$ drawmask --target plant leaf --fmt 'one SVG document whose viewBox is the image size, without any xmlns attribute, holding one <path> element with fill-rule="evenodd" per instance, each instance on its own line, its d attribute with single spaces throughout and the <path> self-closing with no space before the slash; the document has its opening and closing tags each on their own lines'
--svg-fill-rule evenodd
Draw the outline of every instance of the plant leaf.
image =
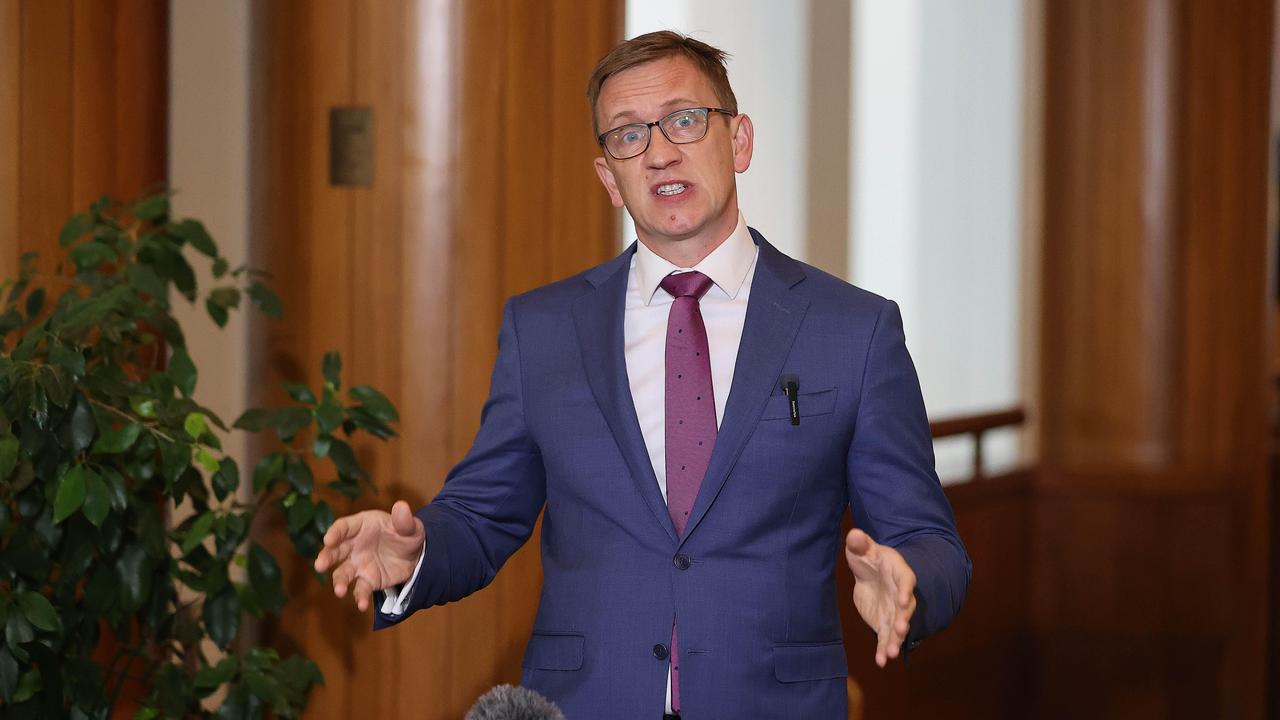
<svg viewBox="0 0 1280 720">
<path fill-rule="evenodd" d="M 86 518 L 96 527 L 100 527 L 110 510 L 112 503 L 112 494 L 105 481 L 97 474 L 89 471 L 86 488 L 86 495 L 83 506 L 83 512 Z"/>
<path fill-rule="evenodd" d="M 85 234 L 91 226 L 92 222 L 90 216 L 85 213 L 79 213 L 72 216 L 67 222 L 62 229 L 59 238 L 59 242 L 60 246 L 65 248 L 73 243 Z"/>
<path fill-rule="evenodd" d="M 91 452 L 106 454 L 117 454 L 125 452 L 136 442 L 142 429 L 141 425 L 137 423 L 131 423 L 118 430 L 110 431 L 99 437 Z"/>
<path fill-rule="evenodd" d="M 25 592 L 18 596 L 18 605 L 22 610 L 22 614 L 28 622 L 47 632 L 53 633 L 60 632 L 64 622 L 58 618 L 58 613 L 48 598 L 37 592 Z"/>
<path fill-rule="evenodd" d="M 224 328 L 230 316 L 225 308 L 216 304 L 210 297 L 206 301 L 206 309 L 211 318 L 220 328 Z"/>
<path fill-rule="evenodd" d="M 167 214 L 169 210 L 169 200 L 167 195 L 162 194 L 142 199 L 132 207 L 132 213 L 136 218 L 146 221 L 154 221 L 158 220 Z"/>
<path fill-rule="evenodd" d="M 6 703 L 10 702 L 17 687 L 19 674 L 18 664 L 7 648 L 0 648 L 0 695 Z"/>
<path fill-rule="evenodd" d="M 322 374 L 328 384 L 336 391 L 341 388 L 340 379 L 340 375 L 342 367 L 342 362 L 340 354 L 334 351 L 324 353 L 322 364 Z"/>
<path fill-rule="evenodd" d="M 217 258 L 217 247 L 201 222 L 193 219 L 185 219 L 170 228 L 171 232 L 184 240 L 201 253 L 211 258 Z"/>
<path fill-rule="evenodd" d="M 58 632 L 61 628 L 61 622 L 53 606 L 47 598 L 38 592 L 24 592 L 19 597 L 19 605 L 25 618 L 35 627 L 50 632 Z"/>
<path fill-rule="evenodd" d="M 358 401 L 375 417 L 385 422 L 398 421 L 399 417 L 394 406 L 385 395 L 371 386 L 361 385 L 350 389 L 348 395 Z"/>
<path fill-rule="evenodd" d="M 207 426 L 203 414 L 196 412 L 187 413 L 184 423 L 184 431 L 194 440 L 198 440 L 207 430 Z"/>
<path fill-rule="evenodd" d="M 312 404 L 317 403 L 317 398 L 308 386 L 304 384 L 294 383 L 286 383 L 282 385 L 291 398 L 298 402 Z"/>
<path fill-rule="evenodd" d="M 189 529 L 181 544 L 181 551 L 184 556 L 188 554 L 208 536 L 212 528 L 215 517 L 213 511 L 207 511 L 198 517 Z"/>
<path fill-rule="evenodd" d="M 198 372 L 186 350 L 178 347 L 173 352 L 168 364 L 167 373 L 183 396 L 189 398 L 194 394 L 197 382 Z"/>
<path fill-rule="evenodd" d="M 219 501 L 223 500 L 237 489 L 239 485 L 239 468 L 234 458 L 227 456 L 222 459 L 218 470 L 212 478 L 212 484 L 215 495 Z"/>
<path fill-rule="evenodd" d="M 60 523 L 80 508 L 85 500 L 86 492 L 86 480 L 91 471 L 82 465 L 76 465 L 66 472 L 60 480 L 55 496 L 53 522 Z"/>
<path fill-rule="evenodd" d="M 26 303 L 26 311 L 29 318 L 34 319 L 43 307 L 46 295 L 44 288 L 37 288 L 29 294 Z"/>
<path fill-rule="evenodd" d="M 89 270 L 96 269 L 99 265 L 116 260 L 117 256 L 113 249 L 104 243 L 93 241 L 78 246 L 72 250 L 69 256 L 73 263 L 81 270 Z"/>
<path fill-rule="evenodd" d="M 18 439 L 10 434 L 4 437 L 0 437 L 0 480 L 5 480 L 17 465 L 20 446 Z"/>
<path fill-rule="evenodd" d="M 208 473 L 216 473 L 219 468 L 219 461 L 204 447 L 199 447 L 196 453 L 196 460 Z"/>
<path fill-rule="evenodd" d="M 274 319 L 278 319 L 282 316 L 283 308 L 281 302 L 276 294 L 264 284 L 254 281 L 247 290 L 251 299 L 263 313 Z"/>
<path fill-rule="evenodd" d="M 281 584 L 281 571 L 274 557 L 258 543 L 252 543 L 248 556 L 248 573 L 251 586 L 265 609 L 274 614 L 279 615 L 285 602 Z"/>
<path fill-rule="evenodd" d="M 195 688 L 202 690 L 212 690 L 232 680 L 235 676 L 237 668 L 237 658 L 233 656 L 228 656 L 219 661 L 216 665 L 203 667 L 195 676 Z"/>
<path fill-rule="evenodd" d="M 135 414 L 142 418 L 151 419 L 156 418 L 156 402 L 155 398 L 137 395 L 129 398 L 131 408 Z"/>
<path fill-rule="evenodd" d="M 240 598 L 232 584 L 228 584 L 213 596 L 206 598 L 203 609 L 203 620 L 210 637 L 218 647 L 226 649 L 234 639 L 238 631 L 240 618 Z"/>
<path fill-rule="evenodd" d="M 61 367 L 74 378 L 82 378 L 85 374 L 85 359 L 82 353 L 61 343 L 52 346 L 49 356 L 50 361 Z"/>
</svg>

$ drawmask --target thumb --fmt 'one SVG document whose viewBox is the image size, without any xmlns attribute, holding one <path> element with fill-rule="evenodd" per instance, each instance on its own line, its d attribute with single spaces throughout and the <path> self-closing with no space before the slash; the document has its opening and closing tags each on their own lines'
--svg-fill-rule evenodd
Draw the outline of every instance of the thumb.
<svg viewBox="0 0 1280 720">
<path fill-rule="evenodd" d="M 857 528 L 853 528 L 846 536 L 846 551 L 850 556 L 860 557 L 865 555 L 870 551 L 874 544 L 869 535 Z"/>
<path fill-rule="evenodd" d="M 394 503 L 391 513 L 392 527 L 397 534 L 402 536 L 411 537 L 417 533 L 418 525 L 417 520 L 410 510 L 408 503 L 402 500 Z"/>
</svg>

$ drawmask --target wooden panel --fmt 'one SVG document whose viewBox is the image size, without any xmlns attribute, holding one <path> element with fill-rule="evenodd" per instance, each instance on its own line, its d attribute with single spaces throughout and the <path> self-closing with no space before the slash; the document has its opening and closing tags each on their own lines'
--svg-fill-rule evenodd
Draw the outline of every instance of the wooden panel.
<svg viewBox="0 0 1280 720">
<path fill-rule="evenodd" d="M 1042 710 L 1092 717 L 1261 717 L 1264 697 L 1270 522 L 1266 477 L 1268 376 L 1268 248 L 1266 200 L 1274 9 L 1270 0 L 1223 4 L 1209 0 L 1150 0 L 1132 3 L 1046 3 L 1046 76 L 1042 374 L 1043 474 L 1035 512 L 1033 621 Z M 1088 666 L 1072 685 L 1059 678 L 1095 652 L 1110 660 Z"/>
<path fill-rule="evenodd" d="M 1031 546 L 1032 477 L 1030 472 L 1021 472 L 948 487 L 946 492 L 956 515 L 958 529 L 974 564 L 974 579 L 962 612 L 952 627 L 924 642 L 906 666 L 897 660 L 882 670 L 874 665 L 875 638 L 851 604 L 852 578 L 842 557 L 838 560 L 838 590 L 851 676 L 864 692 L 866 718 L 1028 718 L 1033 674 L 1029 629 Z"/>
<path fill-rule="evenodd" d="M 471 446 L 489 381 L 504 298 L 598 262 L 615 253 L 615 215 L 589 167 L 594 154 L 583 90 L 593 62 L 619 39 L 620 5 L 426 0 L 338 3 L 279 2 L 259 4 L 255 44 L 262 75 L 255 82 L 255 113 L 264 119 L 255 136 L 255 234 L 259 263 L 274 271 L 290 322 L 256 330 L 267 353 L 253 370 L 267 388 L 286 377 L 317 378 L 316 361 L 327 348 L 342 351 L 348 380 L 385 389 L 402 410 L 401 439 L 386 447 L 363 444 L 356 449 L 382 491 L 359 506 L 387 507 L 398 497 L 420 506 L 438 492 L 446 472 Z M 371 633 L 369 618 L 332 599 L 301 562 L 288 568 L 292 615 L 267 629 L 272 641 L 305 649 L 322 666 L 327 685 L 314 696 L 308 716 L 341 718 L 408 707 L 427 717 L 459 717 L 490 685 L 516 681 L 541 579 L 535 539 L 510 560 L 492 586 L 465 601 L 425 612 L 391 632 Z M 332 188 L 327 185 L 327 109 L 345 102 L 369 106 L 374 110 L 374 181 L 371 188 Z M 284 547 L 277 527 L 270 541 Z"/>
<path fill-rule="evenodd" d="M 14 277 L 18 269 L 19 244 L 20 170 L 19 161 L 21 98 L 21 5 L 16 2 L 0 2 L 0 278 Z"/>
<path fill-rule="evenodd" d="M 19 147 L 20 188 L 19 243 L 22 251 L 38 251 L 46 258 L 56 247 L 57 235 L 73 207 L 70 186 L 71 168 L 72 98 L 71 65 L 73 55 L 72 10 L 70 2 L 24 2 L 22 6 L 21 121 L 22 134 Z M 52 269 L 46 260 L 45 269 Z"/>
<path fill-rule="evenodd" d="M 19 253 L 34 250 L 49 259 L 57 250 L 57 234 L 68 217 L 104 193 L 128 200 L 164 181 L 167 155 L 167 3 L 162 0 L 55 0 L 41 2 L 17 0 L 0 5 L 0 277 L 14 274 Z M 52 271 L 52 260 L 44 260 L 41 268 Z"/>
</svg>

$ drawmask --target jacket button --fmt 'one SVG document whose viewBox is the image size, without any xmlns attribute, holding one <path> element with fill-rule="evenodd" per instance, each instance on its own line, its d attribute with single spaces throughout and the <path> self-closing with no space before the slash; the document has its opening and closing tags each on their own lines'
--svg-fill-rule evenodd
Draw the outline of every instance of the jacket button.
<svg viewBox="0 0 1280 720">
<path fill-rule="evenodd" d="M 652 653 L 654 657 L 660 660 L 666 660 L 669 654 L 669 651 L 666 645 L 662 644 L 658 644 L 653 647 Z"/>
<path fill-rule="evenodd" d="M 692 565 L 690 560 L 685 554 L 677 554 L 673 560 L 675 567 L 681 570 L 686 570 Z"/>
</svg>

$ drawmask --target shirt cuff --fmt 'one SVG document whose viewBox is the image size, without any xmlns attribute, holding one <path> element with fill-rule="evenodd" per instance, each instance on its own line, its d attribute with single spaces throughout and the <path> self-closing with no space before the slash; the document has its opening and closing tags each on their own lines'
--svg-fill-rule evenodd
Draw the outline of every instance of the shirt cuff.
<svg viewBox="0 0 1280 720">
<path fill-rule="evenodd" d="M 396 616 L 404 614 L 415 582 L 418 576 L 425 558 L 426 543 L 424 539 L 423 548 L 412 575 L 408 582 L 399 586 L 390 586 L 384 590 L 384 599 L 381 609 L 382 614 Z"/>
</svg>

